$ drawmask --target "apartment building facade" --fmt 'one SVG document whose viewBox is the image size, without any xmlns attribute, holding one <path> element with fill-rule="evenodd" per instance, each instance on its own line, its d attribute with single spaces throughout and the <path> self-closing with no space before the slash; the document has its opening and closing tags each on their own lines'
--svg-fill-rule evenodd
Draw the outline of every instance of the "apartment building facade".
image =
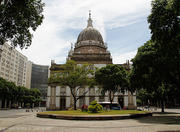
<svg viewBox="0 0 180 132">
<path fill-rule="evenodd" d="M 28 58 L 12 47 L 8 44 L 6 43 L 0 47 L 1 50 L 0 55 L 1 53 L 0 62 L 0 76 L 8 81 L 14 82 L 15 84 L 19 86 L 23 86 L 29 88 L 30 88 L 30 82 L 28 82 L 27 77 L 27 76 L 31 76 L 31 72 L 27 72 L 28 70 L 28 66 L 26 65 L 30 64 L 28 62 Z"/>
</svg>

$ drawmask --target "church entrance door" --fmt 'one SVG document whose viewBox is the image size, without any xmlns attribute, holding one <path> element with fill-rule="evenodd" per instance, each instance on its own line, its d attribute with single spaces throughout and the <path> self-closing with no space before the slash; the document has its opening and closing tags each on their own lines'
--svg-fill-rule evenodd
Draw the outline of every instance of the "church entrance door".
<svg viewBox="0 0 180 132">
<path fill-rule="evenodd" d="M 66 97 L 60 97 L 60 108 L 61 110 L 65 110 L 66 108 Z"/>
</svg>

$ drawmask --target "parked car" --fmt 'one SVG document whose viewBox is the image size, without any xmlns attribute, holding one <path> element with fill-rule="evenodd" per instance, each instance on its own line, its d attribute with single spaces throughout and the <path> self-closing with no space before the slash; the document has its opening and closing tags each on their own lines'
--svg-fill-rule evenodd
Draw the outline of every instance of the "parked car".
<svg viewBox="0 0 180 132">
<path fill-rule="evenodd" d="M 106 110 L 110 109 L 110 107 L 111 103 L 109 102 L 97 102 L 101 105 L 102 105 L 104 110 Z M 121 109 L 120 105 L 116 102 L 112 102 L 112 105 L 111 110 L 121 110 Z"/>
</svg>

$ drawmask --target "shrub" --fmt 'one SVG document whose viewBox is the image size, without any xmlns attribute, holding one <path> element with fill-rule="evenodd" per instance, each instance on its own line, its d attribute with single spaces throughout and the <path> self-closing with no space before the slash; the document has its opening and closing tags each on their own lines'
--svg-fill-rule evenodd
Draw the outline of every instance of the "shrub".
<svg viewBox="0 0 180 132">
<path fill-rule="evenodd" d="M 75 108 L 71 107 L 67 109 L 69 110 L 67 111 L 70 111 L 75 110 L 73 109 Z"/>
<path fill-rule="evenodd" d="M 138 106 L 141 106 L 142 102 L 140 99 L 137 99 L 136 101 Z"/>
<path fill-rule="evenodd" d="M 95 113 L 102 111 L 103 108 L 102 105 L 98 104 L 96 100 L 95 100 L 91 102 L 89 107 L 88 108 L 88 112 Z"/>
<path fill-rule="evenodd" d="M 82 104 L 81 110 L 87 112 L 88 110 L 88 106 L 84 104 L 83 106 Z"/>
</svg>

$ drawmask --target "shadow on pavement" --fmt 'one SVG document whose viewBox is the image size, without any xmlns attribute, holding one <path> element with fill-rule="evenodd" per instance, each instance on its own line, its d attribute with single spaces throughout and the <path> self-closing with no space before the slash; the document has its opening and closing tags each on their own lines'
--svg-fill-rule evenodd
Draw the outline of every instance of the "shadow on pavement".
<svg viewBox="0 0 180 132">
<path fill-rule="evenodd" d="M 152 115 L 154 116 L 150 117 L 137 118 L 134 120 L 140 121 L 138 122 L 143 123 L 158 124 L 166 124 L 170 125 L 171 124 L 176 125 L 180 125 L 180 114 L 170 113 L 162 114 L 162 113 L 160 114 L 154 114 Z M 168 131 L 166 132 L 170 132 L 172 131 Z M 179 130 L 178 132 L 180 132 Z"/>
<path fill-rule="evenodd" d="M 159 132 L 180 132 L 180 131 L 156 131 Z"/>
<path fill-rule="evenodd" d="M 163 112 L 165 113 L 159 112 L 153 112 L 153 114 L 158 114 L 162 115 L 169 114 L 180 114 L 180 113 L 176 112 Z"/>
</svg>

